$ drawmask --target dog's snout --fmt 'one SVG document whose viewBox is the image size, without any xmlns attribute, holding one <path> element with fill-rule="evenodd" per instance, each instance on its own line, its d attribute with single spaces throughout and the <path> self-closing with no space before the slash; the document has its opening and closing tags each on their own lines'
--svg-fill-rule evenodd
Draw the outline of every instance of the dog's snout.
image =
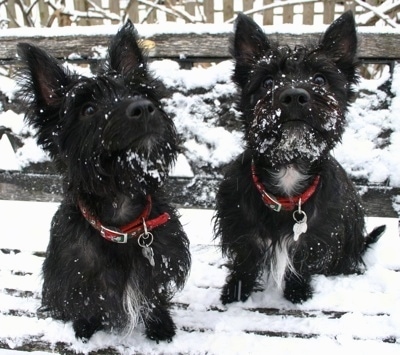
<svg viewBox="0 0 400 355">
<path fill-rule="evenodd" d="M 279 97 L 279 101 L 285 106 L 288 107 L 305 106 L 309 103 L 310 99 L 310 95 L 309 94 L 305 89 L 297 88 L 291 88 L 285 90 L 281 93 Z"/>
<path fill-rule="evenodd" d="M 155 106 L 154 105 L 151 101 L 144 99 L 140 99 L 129 104 L 127 108 L 126 109 L 126 114 L 128 118 L 134 119 L 138 119 L 147 118 L 154 114 L 156 110 Z"/>
</svg>

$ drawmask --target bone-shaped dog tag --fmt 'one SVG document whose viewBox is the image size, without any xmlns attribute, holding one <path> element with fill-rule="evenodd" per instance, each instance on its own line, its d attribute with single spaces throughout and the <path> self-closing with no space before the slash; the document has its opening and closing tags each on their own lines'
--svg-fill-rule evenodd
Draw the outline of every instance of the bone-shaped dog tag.
<svg viewBox="0 0 400 355">
<path fill-rule="evenodd" d="M 154 255 L 153 249 L 149 246 L 144 246 L 146 247 L 142 247 L 142 252 L 143 256 L 147 259 L 152 267 L 154 267 L 155 266 Z"/>
<path fill-rule="evenodd" d="M 143 225 L 144 233 L 139 236 L 138 241 L 139 246 L 142 248 L 142 254 L 149 262 L 152 267 L 156 266 L 155 265 L 154 256 L 154 252 L 151 246 L 153 242 L 153 235 L 152 233 L 148 231 L 147 226 L 144 219 L 143 220 Z"/>
<path fill-rule="evenodd" d="M 293 219 L 295 220 L 295 224 L 293 226 L 293 235 L 294 241 L 298 241 L 300 235 L 306 232 L 308 227 L 307 222 L 307 216 L 306 214 L 301 208 L 299 204 L 299 209 L 293 212 Z"/>
<path fill-rule="evenodd" d="M 300 235 L 306 232 L 308 227 L 306 221 L 302 220 L 301 222 L 297 222 L 293 225 L 294 241 L 296 241 L 299 239 Z"/>
</svg>

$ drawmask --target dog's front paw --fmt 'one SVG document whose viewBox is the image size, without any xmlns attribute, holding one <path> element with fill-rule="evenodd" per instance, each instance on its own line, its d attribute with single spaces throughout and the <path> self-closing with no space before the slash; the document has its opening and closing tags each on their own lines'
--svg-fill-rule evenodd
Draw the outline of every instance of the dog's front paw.
<svg viewBox="0 0 400 355">
<path fill-rule="evenodd" d="M 145 323 L 146 329 L 146 336 L 150 339 L 156 341 L 156 342 L 163 341 L 171 342 L 173 337 L 176 333 L 175 331 L 176 327 L 169 313 L 166 309 L 156 309 L 151 312 Z"/>
<path fill-rule="evenodd" d="M 294 279 L 286 280 L 286 286 L 285 284 L 284 294 L 285 298 L 293 303 L 302 303 L 306 301 L 311 298 L 313 293 L 310 283 L 307 281 L 296 279 L 292 278 Z"/>
<path fill-rule="evenodd" d="M 95 332 L 101 329 L 102 327 L 101 321 L 95 318 L 91 318 L 90 321 L 85 319 L 79 319 L 74 321 L 73 324 L 73 328 L 77 339 L 81 339 L 83 342 L 87 342 L 92 336 Z"/>
<path fill-rule="evenodd" d="M 238 301 L 244 302 L 248 299 L 252 292 L 254 287 L 239 280 L 229 280 L 224 286 L 220 298 L 223 305 L 235 302 L 240 302 Z"/>
</svg>

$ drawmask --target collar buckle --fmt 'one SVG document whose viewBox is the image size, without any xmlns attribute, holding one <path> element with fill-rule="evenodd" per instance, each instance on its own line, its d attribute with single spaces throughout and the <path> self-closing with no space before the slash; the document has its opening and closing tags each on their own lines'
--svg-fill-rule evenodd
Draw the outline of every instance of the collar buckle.
<svg viewBox="0 0 400 355">
<path fill-rule="evenodd" d="M 102 237 L 110 241 L 121 244 L 126 244 L 128 240 L 128 233 L 125 233 L 110 229 L 102 225 L 101 224 L 100 231 Z"/>
<path fill-rule="evenodd" d="M 267 206 L 272 210 L 276 212 L 280 212 L 282 208 L 282 204 L 280 203 L 276 197 L 271 194 L 268 194 L 264 189 L 261 193 L 264 201 Z"/>
</svg>

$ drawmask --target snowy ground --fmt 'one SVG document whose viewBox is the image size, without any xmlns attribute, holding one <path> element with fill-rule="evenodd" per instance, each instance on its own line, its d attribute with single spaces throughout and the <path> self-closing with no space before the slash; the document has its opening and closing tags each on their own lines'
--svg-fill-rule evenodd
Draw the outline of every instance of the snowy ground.
<svg viewBox="0 0 400 355">
<path fill-rule="evenodd" d="M 272 354 L 319 353 L 323 349 L 328 355 L 341 351 L 356 354 L 398 354 L 400 350 L 400 241 L 397 219 L 368 218 L 368 228 L 384 223 L 388 226 L 387 232 L 366 256 L 367 272 L 363 275 L 330 277 L 316 276 L 313 282 L 315 297 L 302 305 L 294 305 L 284 299 L 279 290 L 270 285 L 265 291 L 254 294 L 245 304 L 234 304 L 224 308 L 219 301 L 219 295 L 226 273 L 224 262 L 212 240 L 211 210 L 199 210 L 181 209 L 182 222 L 190 239 L 193 258 L 193 267 L 185 289 L 174 298 L 173 316 L 178 328 L 177 335 L 170 344 L 156 344 L 143 336 L 140 326 L 128 337 L 102 332 L 97 333 L 87 345 L 75 340 L 71 325 L 48 319 L 39 319 L 34 315 L 40 303 L 40 269 L 43 257 L 34 256 L 32 252 L 46 250 L 50 220 L 58 205 L 54 203 L 7 201 L 0 201 L 2 225 L 0 263 L 0 347 L 16 348 L 29 341 L 44 342 L 56 345 L 57 341 L 66 343 L 65 348 L 86 353 L 98 349 L 109 348 L 124 354 L 140 353 L 149 354 L 262 354 L 267 350 Z M 4 252 L 5 248 L 21 250 L 18 254 Z"/>
</svg>

